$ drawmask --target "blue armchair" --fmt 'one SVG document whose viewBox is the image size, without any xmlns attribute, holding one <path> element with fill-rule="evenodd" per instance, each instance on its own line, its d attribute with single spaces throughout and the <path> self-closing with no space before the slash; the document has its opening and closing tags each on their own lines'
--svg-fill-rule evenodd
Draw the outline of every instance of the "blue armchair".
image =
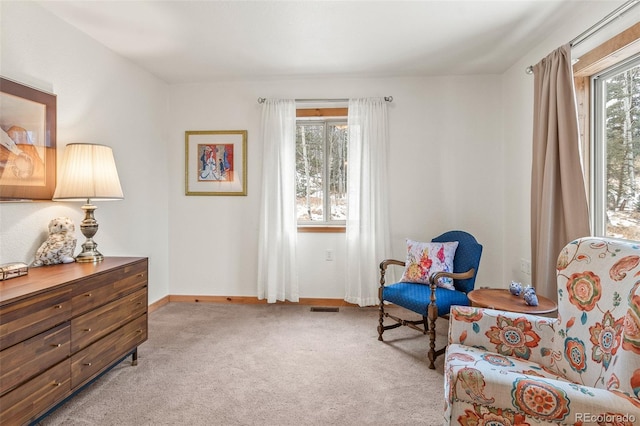
<svg viewBox="0 0 640 426">
<path fill-rule="evenodd" d="M 447 317 L 452 305 L 470 306 L 467 294 L 473 290 L 482 252 L 482 247 L 470 233 L 456 230 L 447 232 L 433 239 L 432 243 L 458 242 L 453 261 L 453 271 L 438 271 L 429 276 L 428 283 L 400 282 L 388 285 L 384 282 L 388 267 L 393 265 L 405 267 L 407 262 L 390 259 L 382 261 L 380 265 L 379 310 L 378 340 L 383 341 L 383 331 L 403 326 L 407 326 L 424 334 L 429 334 L 430 345 L 428 356 L 430 363 L 428 368 L 435 369 L 434 360 L 445 351 L 446 347 L 436 350 L 436 343 L 435 322 L 438 317 Z M 421 319 L 406 320 L 385 311 L 385 303 L 391 303 L 421 315 Z M 444 288 L 436 284 L 443 278 L 453 279 L 453 289 Z M 394 322 L 388 326 L 384 324 L 384 318 L 388 318 Z"/>
</svg>

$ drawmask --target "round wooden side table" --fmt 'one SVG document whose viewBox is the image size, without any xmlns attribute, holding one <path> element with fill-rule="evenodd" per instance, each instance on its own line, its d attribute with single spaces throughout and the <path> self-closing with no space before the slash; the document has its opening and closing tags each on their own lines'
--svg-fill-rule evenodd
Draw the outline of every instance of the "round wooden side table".
<svg viewBox="0 0 640 426">
<path fill-rule="evenodd" d="M 489 308 L 499 310 L 530 314 L 548 314 L 557 311 L 557 304 L 550 299 L 540 295 L 537 295 L 539 306 L 531 306 L 526 304 L 522 296 L 515 296 L 510 293 L 508 289 L 476 289 L 467 294 L 473 306 Z"/>
</svg>

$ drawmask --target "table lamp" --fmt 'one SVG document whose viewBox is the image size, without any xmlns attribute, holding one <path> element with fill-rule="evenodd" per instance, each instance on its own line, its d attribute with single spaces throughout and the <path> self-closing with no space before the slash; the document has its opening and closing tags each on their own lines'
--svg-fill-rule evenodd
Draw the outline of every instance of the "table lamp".
<svg viewBox="0 0 640 426">
<path fill-rule="evenodd" d="M 92 239 L 98 229 L 98 224 L 94 216 L 96 206 L 92 204 L 92 200 L 119 200 L 124 199 L 111 147 L 95 144 L 74 143 L 66 146 L 64 153 L 61 171 L 53 197 L 53 201 L 86 201 L 82 208 L 85 212 L 85 217 L 80 226 L 81 231 L 87 240 L 82 245 L 82 251 L 75 258 L 77 262 L 98 262 L 103 260 L 103 256 L 97 249 L 97 243 Z"/>
</svg>

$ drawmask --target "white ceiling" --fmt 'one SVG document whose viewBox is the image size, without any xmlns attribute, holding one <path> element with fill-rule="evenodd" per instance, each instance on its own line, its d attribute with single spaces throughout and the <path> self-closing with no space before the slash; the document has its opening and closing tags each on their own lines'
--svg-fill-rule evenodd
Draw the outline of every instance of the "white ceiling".
<svg viewBox="0 0 640 426">
<path fill-rule="evenodd" d="M 328 75 L 335 76 L 382 76 L 502 73 L 537 44 L 574 12 L 577 3 L 565 0 L 439 1 L 168 1 L 77 1 L 39 1 L 42 6 L 106 46 L 169 83 L 202 82 L 217 79 L 237 79 Z"/>
</svg>

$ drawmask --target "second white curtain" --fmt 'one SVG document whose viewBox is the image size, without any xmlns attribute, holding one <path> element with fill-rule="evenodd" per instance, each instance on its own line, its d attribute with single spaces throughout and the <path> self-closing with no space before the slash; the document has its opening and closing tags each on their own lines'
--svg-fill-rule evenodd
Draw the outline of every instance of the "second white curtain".
<svg viewBox="0 0 640 426">
<path fill-rule="evenodd" d="M 378 264 L 390 255 L 390 241 L 388 219 L 388 180 L 387 165 L 389 154 L 387 104 L 383 98 L 369 98 L 349 100 L 348 113 L 349 141 L 348 152 L 348 209 L 346 230 L 347 246 L 347 258 L 346 301 L 361 306 L 369 306 L 378 304 Z"/>
<path fill-rule="evenodd" d="M 262 119 L 263 157 L 262 199 L 259 232 L 258 299 L 266 299 L 268 303 L 287 300 L 295 302 L 299 301 L 299 290 L 296 269 L 296 250 L 297 228 L 295 190 L 295 157 L 296 109 L 294 100 L 266 100 L 263 106 Z"/>
</svg>

